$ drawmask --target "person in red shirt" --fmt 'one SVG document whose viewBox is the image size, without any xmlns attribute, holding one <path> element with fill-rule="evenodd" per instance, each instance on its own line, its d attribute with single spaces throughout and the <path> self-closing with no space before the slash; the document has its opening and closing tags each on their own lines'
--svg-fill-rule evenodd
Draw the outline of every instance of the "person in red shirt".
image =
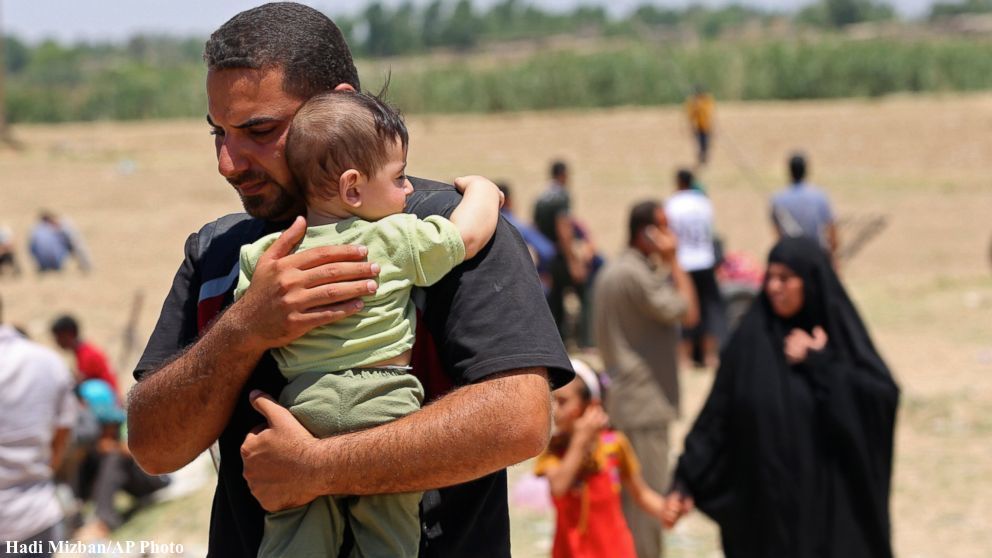
<svg viewBox="0 0 992 558">
<path fill-rule="evenodd" d="M 620 494 L 621 488 L 629 491 L 641 508 L 662 521 L 664 502 L 662 497 L 648 486 L 641 475 L 639 462 L 623 433 L 608 428 L 608 418 L 601 406 L 601 388 L 596 373 L 582 361 L 571 359 L 577 377 L 572 382 L 553 392 L 555 432 L 547 450 L 536 459 L 535 474 L 547 478 L 557 514 L 552 558 L 636 558 L 634 542 L 622 511 Z"/>
<path fill-rule="evenodd" d="M 99 379 L 108 383 L 113 389 L 115 394 L 120 398 L 120 391 L 116 375 L 111 368 L 105 354 L 97 347 L 91 343 L 81 340 L 79 324 L 72 316 L 64 315 L 53 322 L 51 329 L 52 334 L 58 346 L 63 349 L 74 353 L 76 360 L 76 368 L 79 382 L 90 379 Z"/>
</svg>

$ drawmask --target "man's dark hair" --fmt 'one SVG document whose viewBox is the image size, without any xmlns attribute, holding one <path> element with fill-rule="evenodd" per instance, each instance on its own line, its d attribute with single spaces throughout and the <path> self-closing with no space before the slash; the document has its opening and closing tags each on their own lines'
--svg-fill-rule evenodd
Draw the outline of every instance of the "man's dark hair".
<svg viewBox="0 0 992 558">
<path fill-rule="evenodd" d="M 629 220 L 629 245 L 633 245 L 638 235 L 647 227 L 657 225 L 656 220 L 656 212 L 662 206 L 656 201 L 651 200 L 641 202 L 635 205 L 631 210 Z"/>
<path fill-rule="evenodd" d="M 679 169 L 676 174 L 676 182 L 679 189 L 682 190 L 690 189 L 694 181 L 694 177 L 692 172 L 687 169 Z"/>
<path fill-rule="evenodd" d="M 308 200 L 317 197 L 332 197 L 338 194 L 338 181 L 345 170 L 354 169 L 371 178 L 387 163 L 389 143 L 399 140 L 404 150 L 408 147 L 408 132 L 400 113 L 377 96 L 349 91 L 331 91 L 311 97 L 297 112 L 290 126 L 286 142 L 287 161 L 294 178 Z"/>
<path fill-rule="evenodd" d="M 805 156 L 801 153 L 794 153 L 790 158 L 788 163 L 790 174 L 794 183 L 800 182 L 805 178 L 807 171 L 807 164 Z"/>
<path fill-rule="evenodd" d="M 567 165 L 562 161 L 558 160 L 553 162 L 551 166 L 550 172 L 551 178 L 558 178 L 563 174 L 567 172 Z"/>
<path fill-rule="evenodd" d="M 63 315 L 55 320 L 52 324 L 51 331 L 53 334 L 63 332 L 68 332 L 78 336 L 79 332 L 79 326 L 77 321 L 70 315 Z"/>
<path fill-rule="evenodd" d="M 282 68 L 284 72 L 283 91 L 301 99 L 307 99 L 318 93 L 329 91 L 343 83 L 351 84 L 356 90 L 360 89 L 359 77 L 347 44 L 339 28 L 326 16 L 313 8 L 292 2 L 268 3 L 239 13 L 225 23 L 211 35 L 205 46 L 204 58 L 209 70 L 234 69 L 261 69 Z"/>
</svg>

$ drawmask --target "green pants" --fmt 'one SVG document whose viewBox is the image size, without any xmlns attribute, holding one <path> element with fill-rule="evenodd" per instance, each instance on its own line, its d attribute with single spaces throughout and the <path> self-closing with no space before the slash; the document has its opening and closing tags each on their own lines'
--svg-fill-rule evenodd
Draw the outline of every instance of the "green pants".
<svg viewBox="0 0 992 558">
<path fill-rule="evenodd" d="M 346 526 L 350 527 L 355 542 L 351 558 L 414 558 L 418 555 L 420 535 L 419 505 L 421 492 L 389 495 L 322 497 L 304 506 L 266 515 L 264 536 L 258 554 L 258 558 L 322 558 L 339 556 Z M 311 433 L 320 438 L 371 427 L 398 419 L 419 409 L 425 396 L 420 382 L 406 371 L 386 368 L 358 368 L 334 373 L 307 373 L 293 379 L 281 393 L 280 400 Z"/>
</svg>

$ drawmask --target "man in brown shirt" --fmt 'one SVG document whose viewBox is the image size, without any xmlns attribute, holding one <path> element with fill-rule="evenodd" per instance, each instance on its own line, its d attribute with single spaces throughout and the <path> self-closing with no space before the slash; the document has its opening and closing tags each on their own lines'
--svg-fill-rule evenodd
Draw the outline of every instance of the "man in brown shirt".
<svg viewBox="0 0 992 558">
<path fill-rule="evenodd" d="M 594 328 L 598 346 L 611 381 L 605 404 L 612 423 L 628 437 L 643 466 L 644 478 L 653 490 L 664 491 L 668 481 L 668 426 L 679 414 L 679 392 L 677 371 L 680 325 L 691 326 L 698 320 L 698 314 L 691 280 L 676 260 L 676 238 L 668 228 L 663 208 L 658 202 L 646 201 L 632 207 L 629 223 L 629 246 L 620 256 L 610 261 L 600 273 L 595 286 Z M 633 534 L 639 558 L 659 558 L 662 549 L 661 526 L 657 519 L 642 512 L 625 494 L 624 511 Z"/>
</svg>

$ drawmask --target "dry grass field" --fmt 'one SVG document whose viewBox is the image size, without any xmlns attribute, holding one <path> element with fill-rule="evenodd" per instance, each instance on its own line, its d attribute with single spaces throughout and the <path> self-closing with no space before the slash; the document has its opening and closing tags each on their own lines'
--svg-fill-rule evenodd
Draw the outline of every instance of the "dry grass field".
<svg viewBox="0 0 992 558">
<path fill-rule="evenodd" d="M 712 165 L 702 177 L 716 205 L 718 225 L 729 247 L 761 259 L 771 244 L 766 198 L 784 182 L 786 153 L 800 147 L 810 154 L 812 179 L 827 188 L 841 217 L 886 214 L 890 226 L 843 269 L 844 278 L 903 389 L 892 504 L 895 548 L 902 557 L 982 557 L 992 554 L 992 304 L 992 276 L 988 256 L 992 227 L 992 95 L 823 102 L 720 104 Z M 74 270 L 40 279 L 30 270 L 19 279 L 0 278 L 5 319 L 25 326 L 33 336 L 48 343 L 47 324 L 58 313 L 72 312 L 81 318 L 86 336 L 106 347 L 114 360 L 123 359 L 122 376 L 135 357 L 122 356 L 122 331 L 135 292 L 145 295 L 138 331 L 141 344 L 148 336 L 179 260 L 186 235 L 215 216 L 240 210 L 236 196 L 215 171 L 211 139 L 203 122 L 168 122 L 17 127 L 15 133 L 27 148 L 22 152 L 0 151 L 0 222 L 14 228 L 21 246 L 40 207 L 70 216 L 88 241 L 96 269 L 86 276 Z M 561 156 L 573 166 L 575 211 L 586 220 L 605 254 L 614 254 L 623 244 L 626 211 L 633 202 L 670 193 L 674 169 L 693 158 L 687 131 L 677 107 L 485 116 L 411 117 L 410 174 L 445 179 L 469 172 L 509 180 L 523 214 L 543 187 L 549 160 Z M 191 544 L 205 539 L 206 521 L 207 499 L 198 495 L 146 524 L 141 534 Z M 669 538 L 673 556 L 709 555 L 718 545 L 712 524 L 696 514 Z M 515 544 L 517 556 L 539 556 L 545 528 L 531 516 L 518 516 Z M 676 434 L 681 436 L 705 395 L 712 374 L 685 370 L 686 414 Z"/>
</svg>

